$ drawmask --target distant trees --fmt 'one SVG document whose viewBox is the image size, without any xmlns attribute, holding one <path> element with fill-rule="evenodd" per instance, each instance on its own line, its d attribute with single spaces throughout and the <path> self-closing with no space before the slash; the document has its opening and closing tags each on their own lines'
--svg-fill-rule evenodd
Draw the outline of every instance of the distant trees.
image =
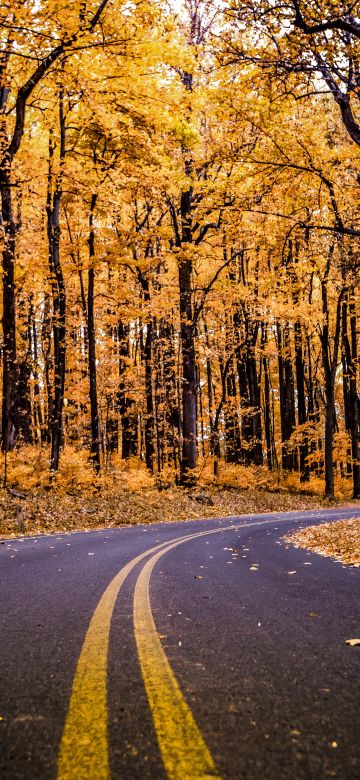
<svg viewBox="0 0 360 780">
<path fill-rule="evenodd" d="M 359 237 L 357 149 L 357 22 L 345 5 L 337 11 L 325 0 L 321 9 L 305 2 L 281 6 L 231 2 L 225 8 L 200 0 L 190 1 L 174 13 L 147 2 L 125 9 L 119 4 L 74 3 L 67 18 L 58 6 L 48 17 L 48 4 L 39 3 L 32 17 L 20 2 L 13 10 L 1 10 L 0 34 L 4 50 L 0 60 L 0 152 L 2 287 L 2 449 L 25 445 L 50 446 L 50 469 L 55 474 L 66 441 L 88 449 L 96 473 L 116 455 L 126 460 L 142 459 L 151 472 L 172 469 L 182 484 L 192 483 L 199 463 L 212 458 L 216 476 L 221 458 L 230 464 L 296 473 L 304 484 L 314 475 L 324 478 L 326 496 L 333 497 L 335 476 L 352 477 L 354 497 L 360 496 L 360 428 L 358 342 Z"/>
</svg>

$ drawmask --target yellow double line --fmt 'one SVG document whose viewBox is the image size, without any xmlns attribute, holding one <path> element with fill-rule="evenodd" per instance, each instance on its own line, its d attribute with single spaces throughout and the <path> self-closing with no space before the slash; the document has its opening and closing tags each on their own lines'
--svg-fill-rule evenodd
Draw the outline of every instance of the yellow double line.
<svg viewBox="0 0 360 780">
<path fill-rule="evenodd" d="M 190 780 L 220 777 L 211 756 L 190 709 L 183 697 L 176 679 L 162 647 L 152 615 L 149 594 L 150 576 L 157 561 L 169 551 L 188 541 L 211 534 L 263 524 L 269 521 L 261 521 L 191 534 L 149 549 L 134 558 L 120 570 L 110 583 L 101 598 L 91 620 L 80 655 L 73 684 L 69 707 L 59 751 L 57 780 L 108 780 L 111 776 L 109 764 L 107 699 L 107 661 L 111 620 L 115 604 L 122 585 L 132 570 L 147 557 L 152 556 L 143 567 L 136 584 L 134 599 L 134 625 L 139 661 L 165 770 L 169 780 Z"/>
</svg>

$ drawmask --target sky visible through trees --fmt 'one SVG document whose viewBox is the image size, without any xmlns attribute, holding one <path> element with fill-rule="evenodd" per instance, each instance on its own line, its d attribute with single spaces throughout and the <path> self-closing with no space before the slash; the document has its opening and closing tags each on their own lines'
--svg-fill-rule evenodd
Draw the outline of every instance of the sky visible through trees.
<svg viewBox="0 0 360 780">
<path fill-rule="evenodd" d="M 3 461 L 13 450 L 48 448 L 49 473 L 57 473 L 64 446 L 87 452 L 97 474 L 118 458 L 135 466 L 141 461 L 151 473 L 171 472 L 180 484 L 192 484 L 203 462 L 211 463 L 215 479 L 223 463 L 294 473 L 305 486 L 314 476 L 322 479 L 326 496 L 333 497 L 336 477 L 352 480 L 354 498 L 360 496 L 359 302 L 360 17 L 355 3 L 328 0 L 290 0 L 282 6 L 267 0 L 158 2 L 109 0 L 42 1 L 10 0 L 0 8 L 0 238 L 2 298 L 1 363 Z"/>
</svg>

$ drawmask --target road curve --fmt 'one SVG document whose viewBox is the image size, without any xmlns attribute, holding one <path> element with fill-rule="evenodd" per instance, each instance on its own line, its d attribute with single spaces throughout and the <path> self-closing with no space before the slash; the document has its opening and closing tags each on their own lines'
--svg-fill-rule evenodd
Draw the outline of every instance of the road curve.
<svg viewBox="0 0 360 780">
<path fill-rule="evenodd" d="M 6 780 L 41 778 L 74 779 L 140 778 L 182 780 L 213 778 L 356 778 L 360 776 L 359 682 L 360 649 L 347 646 L 344 640 L 360 636 L 360 570 L 284 544 L 280 537 L 295 527 L 355 515 L 356 509 L 251 516 L 184 523 L 162 524 L 2 541 L 0 546 L 1 636 L 0 659 L 0 777 Z"/>
</svg>

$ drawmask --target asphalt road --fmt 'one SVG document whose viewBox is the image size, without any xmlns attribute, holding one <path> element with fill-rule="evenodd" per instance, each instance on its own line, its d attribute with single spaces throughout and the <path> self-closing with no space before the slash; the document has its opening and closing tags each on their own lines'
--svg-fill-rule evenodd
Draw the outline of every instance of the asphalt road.
<svg viewBox="0 0 360 780">
<path fill-rule="evenodd" d="M 334 777 L 349 780 L 360 778 L 360 647 L 347 647 L 345 639 L 360 637 L 360 570 L 287 545 L 280 538 L 296 526 L 355 515 L 356 509 L 251 516 L 218 520 L 139 526 L 103 531 L 7 540 L 0 544 L 0 776 L 2 780 L 55 778 L 69 780 L 114 778 L 159 780 L 215 777 L 282 780 Z M 149 554 L 130 565 L 126 579 L 122 567 L 149 550 Z M 164 545 L 185 536 L 190 538 L 175 546 Z M 150 607 L 146 596 L 150 580 Z"/>
</svg>

